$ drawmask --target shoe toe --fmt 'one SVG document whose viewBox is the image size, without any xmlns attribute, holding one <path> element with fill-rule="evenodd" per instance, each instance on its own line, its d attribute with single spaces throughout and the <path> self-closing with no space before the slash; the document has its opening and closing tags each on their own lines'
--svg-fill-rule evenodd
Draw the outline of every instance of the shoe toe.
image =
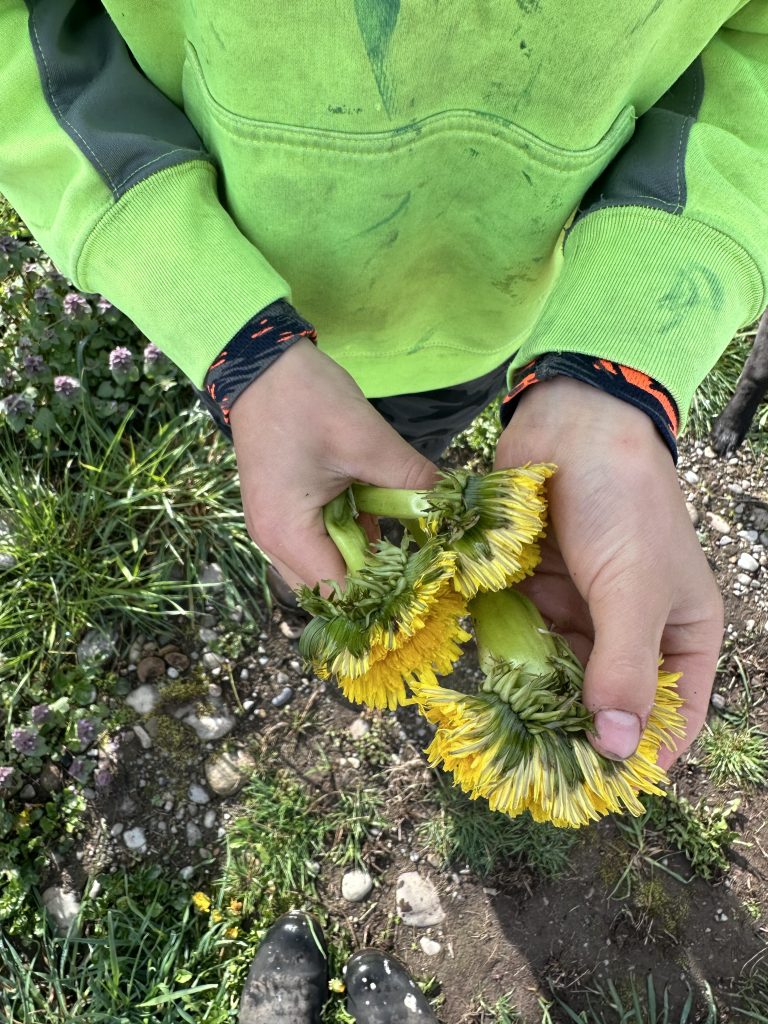
<svg viewBox="0 0 768 1024">
<path fill-rule="evenodd" d="M 348 1010 L 358 1024 L 436 1024 L 436 1018 L 423 994 L 399 960 L 391 955 L 374 950 L 365 950 L 353 956 L 347 966 L 345 982 L 347 991 Z"/>
</svg>

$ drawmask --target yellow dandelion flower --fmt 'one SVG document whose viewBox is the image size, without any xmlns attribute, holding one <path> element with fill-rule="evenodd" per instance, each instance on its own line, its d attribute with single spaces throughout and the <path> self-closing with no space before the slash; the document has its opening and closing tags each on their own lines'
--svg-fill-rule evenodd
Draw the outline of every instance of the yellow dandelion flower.
<svg viewBox="0 0 768 1024">
<path fill-rule="evenodd" d="M 460 470 L 448 473 L 429 491 L 406 491 L 358 485 L 352 487 L 355 504 L 359 510 L 375 514 L 416 520 L 426 535 L 440 540 L 441 546 L 456 553 L 455 587 L 468 599 L 480 591 L 499 591 L 531 574 L 541 558 L 537 541 L 544 537 L 547 515 L 546 481 L 556 471 L 552 464 L 528 464 L 519 468 L 496 471 L 483 476 Z"/>
<path fill-rule="evenodd" d="M 508 591 L 476 598 L 471 605 L 485 679 L 481 692 L 467 695 L 436 684 L 414 686 L 414 697 L 424 715 L 438 727 L 427 753 L 430 762 L 452 772 L 456 784 L 473 798 L 486 798 L 490 808 L 514 817 L 528 810 L 536 821 L 548 821 L 560 827 L 579 827 L 613 812 L 643 813 L 638 793 L 662 794 L 667 775 L 655 762 L 662 743 L 674 750 L 674 738 L 684 735 L 684 721 L 678 710 L 682 701 L 674 686 L 679 676 L 660 671 L 656 701 L 636 754 L 622 762 L 603 758 L 588 741 L 593 718 L 581 702 L 583 669 L 562 639 L 547 631 L 535 608 L 518 592 Z"/>
<path fill-rule="evenodd" d="M 462 653 L 459 644 L 470 638 L 458 621 L 466 612 L 466 602 L 451 587 L 456 556 L 431 541 L 415 553 L 383 541 L 361 569 L 348 575 L 345 588 L 326 600 L 316 591 L 302 591 L 302 605 L 315 616 L 301 637 L 300 650 L 320 678 L 336 675 L 348 699 L 375 707 L 393 709 L 408 701 L 406 686 L 419 679 L 434 679 L 436 673 L 449 673 Z"/>
<path fill-rule="evenodd" d="M 235 899 L 231 899 L 229 905 L 229 909 L 231 913 L 239 915 L 242 911 L 243 907 L 243 902 Z"/>
<path fill-rule="evenodd" d="M 213 923 L 220 923 L 224 919 L 224 915 L 221 910 L 217 909 L 211 910 L 211 919 Z"/>
<path fill-rule="evenodd" d="M 239 935 L 240 931 L 238 927 L 232 927 L 225 930 L 225 937 L 232 940 L 236 939 Z"/>
<path fill-rule="evenodd" d="M 328 987 L 331 993 L 338 994 L 343 994 L 345 991 L 345 984 L 343 980 L 337 977 L 335 977 L 329 980 Z"/>
<path fill-rule="evenodd" d="M 205 893 L 198 891 L 193 894 L 192 898 L 192 902 L 199 911 L 205 913 L 209 913 L 211 906 L 211 899 Z"/>
</svg>

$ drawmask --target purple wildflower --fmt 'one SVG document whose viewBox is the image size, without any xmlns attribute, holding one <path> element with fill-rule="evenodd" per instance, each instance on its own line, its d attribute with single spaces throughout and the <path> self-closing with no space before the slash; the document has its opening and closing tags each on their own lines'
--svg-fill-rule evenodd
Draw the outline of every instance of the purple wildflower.
<svg viewBox="0 0 768 1024">
<path fill-rule="evenodd" d="M 78 394 L 81 389 L 81 386 L 78 380 L 70 376 L 64 375 L 54 377 L 54 392 L 62 399 L 70 399 Z"/>
<path fill-rule="evenodd" d="M 26 335 L 19 336 L 16 346 L 17 354 L 20 356 L 28 352 L 32 349 L 33 345 L 32 339 Z"/>
<path fill-rule="evenodd" d="M 148 343 L 143 351 L 143 358 L 146 365 L 154 366 L 156 364 L 164 358 L 164 353 L 157 346 L 152 343 Z"/>
<path fill-rule="evenodd" d="M 39 262 L 32 260 L 27 260 L 22 263 L 22 272 L 25 274 L 38 274 L 42 275 L 43 270 Z"/>
<path fill-rule="evenodd" d="M 90 745 L 95 737 L 96 733 L 96 727 L 93 721 L 88 718 L 83 718 L 77 721 L 76 731 L 78 740 L 84 747 Z"/>
<path fill-rule="evenodd" d="M 10 766 L 0 766 L 0 790 L 10 788 L 11 781 L 15 771 L 14 767 Z"/>
<path fill-rule="evenodd" d="M 94 774 L 94 783 L 99 788 L 106 788 L 111 785 L 114 778 L 113 773 L 107 768 L 98 768 Z"/>
<path fill-rule="evenodd" d="M 34 290 L 34 300 L 41 303 L 50 302 L 54 297 L 54 291 L 46 285 L 42 285 Z"/>
<path fill-rule="evenodd" d="M 96 304 L 97 309 L 99 313 L 104 314 L 110 311 L 114 308 L 112 304 L 107 299 L 102 296 L 98 300 Z"/>
<path fill-rule="evenodd" d="M 33 402 L 27 395 L 16 393 L 6 396 L 2 403 L 6 415 L 15 416 L 31 417 L 34 413 L 35 409 Z"/>
<path fill-rule="evenodd" d="M 20 244 L 18 240 L 10 236 L 0 236 L 0 253 L 9 254 L 16 250 Z"/>
<path fill-rule="evenodd" d="M 65 315 L 72 317 L 76 317 L 80 315 L 87 314 L 91 312 L 90 306 L 84 297 L 78 293 L 74 292 L 69 292 L 64 297 L 62 304 Z"/>
<path fill-rule="evenodd" d="M 70 764 L 67 772 L 77 781 L 84 781 L 87 771 L 87 764 L 82 758 L 74 758 Z"/>
<path fill-rule="evenodd" d="M 43 703 L 32 707 L 30 714 L 31 722 L 37 727 L 43 725 L 48 719 L 50 715 L 50 708 L 48 704 Z"/>
<path fill-rule="evenodd" d="M 30 756 L 36 752 L 38 745 L 38 736 L 37 732 L 29 729 L 14 729 L 12 732 L 12 743 L 15 750 L 20 754 Z"/>
<path fill-rule="evenodd" d="M 43 356 L 36 354 L 25 355 L 23 361 L 23 367 L 26 374 L 30 377 L 42 375 L 47 369 Z"/>
<path fill-rule="evenodd" d="M 132 352 L 127 348 L 123 346 L 118 346 L 111 351 L 109 357 L 109 368 L 113 373 L 124 374 L 129 373 L 134 364 L 134 358 Z"/>
</svg>

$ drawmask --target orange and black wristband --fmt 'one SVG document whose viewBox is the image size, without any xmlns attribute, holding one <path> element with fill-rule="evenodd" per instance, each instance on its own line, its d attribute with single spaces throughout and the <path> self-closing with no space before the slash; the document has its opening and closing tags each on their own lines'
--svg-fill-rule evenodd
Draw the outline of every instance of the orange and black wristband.
<svg viewBox="0 0 768 1024">
<path fill-rule="evenodd" d="M 676 402 L 666 388 L 645 374 L 621 364 L 580 354 L 565 352 L 544 353 L 518 371 L 511 391 L 503 401 L 501 409 L 501 420 L 504 427 L 509 423 L 521 396 L 531 386 L 558 376 L 566 376 L 591 385 L 644 411 L 652 420 L 658 429 L 676 464 L 678 456 L 677 439 L 679 424 L 679 412 Z"/>
<path fill-rule="evenodd" d="M 316 329 L 299 314 L 287 300 L 278 300 L 255 315 L 238 331 L 217 357 L 207 371 L 203 390 L 198 390 L 198 396 L 222 432 L 231 440 L 230 413 L 234 403 L 247 387 L 295 343 L 305 338 L 315 343 L 317 339 Z"/>
</svg>

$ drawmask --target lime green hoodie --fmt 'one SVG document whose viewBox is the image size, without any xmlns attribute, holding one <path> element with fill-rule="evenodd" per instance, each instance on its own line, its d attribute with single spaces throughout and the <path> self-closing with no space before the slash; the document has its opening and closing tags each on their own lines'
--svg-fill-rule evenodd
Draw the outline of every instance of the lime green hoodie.
<svg viewBox="0 0 768 1024">
<path fill-rule="evenodd" d="M 209 364 L 243 324 L 270 301 L 286 296 L 317 326 L 321 347 L 352 373 L 370 397 L 423 390 L 471 380 L 515 355 L 516 367 L 545 351 L 568 350 L 629 364 L 665 384 L 683 410 L 736 329 L 761 313 L 768 274 L 768 2 L 761 0 L 351 0 L 321 4 L 200 0 L 68 0 L 0 0 L 0 187 L 62 270 L 83 290 L 104 293 L 201 386 Z"/>
</svg>

